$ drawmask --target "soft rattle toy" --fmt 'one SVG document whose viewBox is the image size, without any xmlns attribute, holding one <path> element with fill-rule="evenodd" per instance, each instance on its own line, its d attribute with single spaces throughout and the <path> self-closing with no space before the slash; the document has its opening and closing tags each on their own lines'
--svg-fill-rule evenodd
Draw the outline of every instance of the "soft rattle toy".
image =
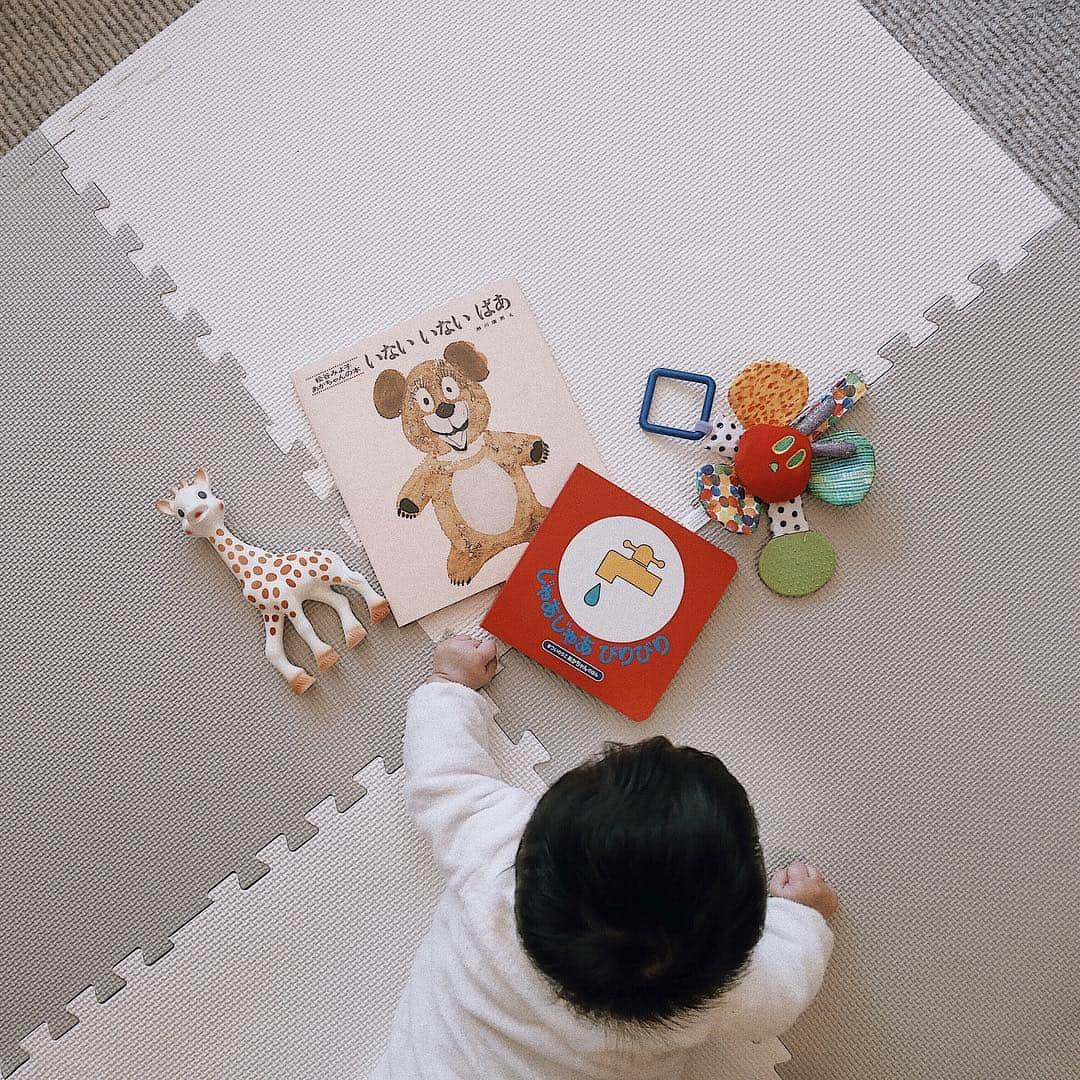
<svg viewBox="0 0 1080 1080">
<path fill-rule="evenodd" d="M 768 515 L 771 538 L 759 555 L 758 572 L 765 585 L 782 596 L 803 596 L 815 591 L 829 580 L 835 568 L 835 552 L 828 540 L 808 527 L 801 497 L 807 491 L 832 505 L 855 505 L 865 496 L 875 476 L 875 452 L 866 437 L 850 432 L 828 434 L 831 423 L 846 413 L 867 391 L 860 373 L 851 371 L 808 405 L 809 386 L 806 374 L 783 362 L 760 361 L 745 368 L 729 386 L 728 401 L 734 415 L 716 422 L 706 441 L 720 456 L 721 464 L 704 464 L 696 473 L 696 496 L 708 514 L 730 531 L 747 535 L 757 527 L 763 505 Z"/>
<path fill-rule="evenodd" d="M 176 516 L 185 535 L 208 539 L 240 584 L 246 600 L 261 612 L 264 621 L 266 658 L 285 678 L 294 692 L 301 695 L 313 684 L 313 678 L 286 658 L 283 637 L 285 622 L 290 622 L 313 653 L 320 673 L 341 659 L 335 648 L 319 638 L 301 606 L 305 600 L 315 600 L 333 606 L 340 620 L 348 649 L 362 642 L 367 633 L 354 615 L 347 597 L 334 590 L 333 585 L 345 585 L 362 593 L 373 624 L 389 614 L 389 603 L 373 588 L 364 575 L 351 569 L 336 552 L 318 549 L 276 553 L 247 544 L 235 537 L 224 524 L 224 503 L 213 494 L 207 469 L 197 469 L 194 481 L 178 483 L 165 498 L 158 499 L 153 506 L 165 516 Z"/>
</svg>

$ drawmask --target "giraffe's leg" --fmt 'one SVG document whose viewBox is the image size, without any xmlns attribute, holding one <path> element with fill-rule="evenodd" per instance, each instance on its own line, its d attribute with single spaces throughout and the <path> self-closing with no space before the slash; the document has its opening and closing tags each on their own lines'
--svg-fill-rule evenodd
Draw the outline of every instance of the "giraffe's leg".
<svg viewBox="0 0 1080 1080">
<path fill-rule="evenodd" d="M 297 694 L 302 694 L 311 686 L 314 680 L 303 669 L 292 664 L 285 655 L 283 636 L 283 622 L 275 616 L 267 614 L 264 618 L 265 634 L 265 654 L 267 659 L 288 682 L 292 690 Z"/>
<path fill-rule="evenodd" d="M 319 671 L 325 671 L 340 659 L 340 655 L 330 645 L 319 638 L 314 628 L 301 609 L 294 612 L 291 620 L 294 627 L 311 650 L 315 658 Z"/>
<path fill-rule="evenodd" d="M 313 592 L 312 598 L 318 602 L 324 603 L 334 608 L 341 622 L 347 648 L 352 648 L 360 643 L 366 636 L 366 631 L 354 614 L 347 597 L 335 591 L 328 584 Z"/>
<path fill-rule="evenodd" d="M 389 603 L 371 584 L 363 574 L 350 568 L 341 557 L 333 553 L 326 553 L 329 559 L 331 578 L 339 578 L 341 583 L 360 592 L 368 608 L 372 623 L 379 623 L 390 611 Z"/>
</svg>

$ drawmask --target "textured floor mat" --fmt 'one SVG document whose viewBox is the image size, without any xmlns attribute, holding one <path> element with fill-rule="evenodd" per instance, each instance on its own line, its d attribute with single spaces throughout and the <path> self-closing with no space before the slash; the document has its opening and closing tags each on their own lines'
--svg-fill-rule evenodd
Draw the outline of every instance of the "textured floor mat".
<svg viewBox="0 0 1080 1080">
<path fill-rule="evenodd" d="M 1080 780 L 1079 574 L 1072 550 L 1073 460 L 1060 441 L 1080 410 L 1080 229 L 1064 221 L 1035 240 L 1031 254 L 1005 277 L 989 265 L 976 274 L 985 291 L 958 313 L 947 300 L 933 308 L 941 328 L 916 349 L 895 340 L 893 372 L 850 419 L 878 448 L 879 478 L 867 501 L 853 508 L 813 506 L 813 522 L 837 548 L 838 568 L 833 581 L 812 598 L 785 602 L 767 592 L 751 571 L 755 540 L 717 539 L 740 559 L 741 571 L 649 724 L 637 728 L 515 653 L 490 691 L 506 724 L 533 730 L 553 759 L 540 770 L 555 775 L 603 740 L 662 734 L 716 751 L 747 785 L 759 813 L 769 864 L 800 854 L 819 861 L 840 888 L 835 957 L 821 997 L 784 1041 L 794 1057 L 780 1072 L 798 1080 L 1065 1077 L 1076 1067 L 1078 988 L 1080 900 L 1068 872 L 1075 836 L 1075 795 Z"/>
<path fill-rule="evenodd" d="M 289 1080 L 357 1080 L 367 1075 L 381 1054 L 415 943 L 427 928 L 442 882 L 427 848 L 410 825 L 401 793 L 402 770 L 388 776 L 377 760 L 356 777 L 368 793 L 344 815 L 325 804 L 310 815 L 320 834 L 295 854 L 279 844 L 259 853 L 272 868 L 250 893 L 241 893 L 231 881 L 214 890 L 212 906 L 177 937 L 177 948 L 150 970 L 133 970 L 133 983 L 117 998 L 98 1006 L 89 993 L 71 1004 L 80 1024 L 61 1040 L 52 1041 L 42 1029 L 25 1043 L 33 1054 L 18 1080 L 94 1080 L 107 1076 L 200 1078 L 288 1076 Z M 715 1047 L 700 1058 L 686 1080 L 777 1080 L 773 1065 L 788 1058 L 778 1039 L 759 1045 Z M 491 734 L 505 776 L 518 785 L 538 793 L 544 787 L 531 766 L 545 755 L 529 737 L 514 747 L 496 731 Z"/>
<path fill-rule="evenodd" d="M 949 326 L 912 356 L 898 350 L 904 366 L 852 420 L 882 447 L 882 480 L 869 505 L 842 512 L 814 506 L 815 522 L 836 545 L 842 562 L 836 579 L 823 595 L 801 604 L 786 604 L 764 593 L 754 578 L 748 550 L 724 541 L 744 564 L 734 590 L 673 689 L 655 729 L 720 750 L 749 783 L 763 813 L 772 860 L 799 850 L 820 857 L 839 879 L 847 905 L 841 924 L 841 949 L 826 996 L 791 1037 L 797 1055 L 788 1075 L 813 1077 L 874 1075 L 903 1077 L 1050 1075 L 1067 1048 L 1064 1022 L 1076 1001 L 1065 979 L 1071 963 L 1047 955 L 1062 918 L 1075 920 L 1075 907 L 1058 886 L 1068 808 L 1063 795 L 1070 781 L 1067 730 L 1068 667 L 1051 676 L 1058 649 L 1075 643 L 1075 623 L 1059 619 L 1058 640 L 1029 645 L 1030 623 L 1057 616 L 1057 607 L 1025 580 L 1030 556 L 1042 559 L 1041 589 L 1059 585 L 1067 568 L 1053 554 L 1065 522 L 1049 508 L 1042 517 L 1001 526 L 1001 510 L 1016 493 L 1013 460 L 1044 491 L 1066 482 L 1049 464 L 998 449 L 1001 431 L 1013 431 L 1016 411 L 1025 431 L 1067 421 L 1075 413 L 1027 395 L 1028 380 L 1003 389 L 1004 372 L 1044 368 L 1073 377 L 1066 342 L 1075 329 L 1052 323 L 1055 311 L 1075 302 L 1075 265 L 1042 244 L 1037 260 L 1002 284 L 988 273 L 989 290 L 953 324 L 947 304 L 933 310 Z M 593 424 L 603 433 L 610 465 L 658 500 L 678 499 L 680 448 L 652 445 L 632 428 L 637 379 L 673 341 L 680 343 L 679 363 L 720 374 L 739 363 L 732 356 L 766 341 L 804 359 L 827 363 L 854 343 L 864 361 L 901 318 L 917 311 L 925 282 L 916 272 L 944 256 L 951 274 L 985 252 L 957 231 L 965 210 L 979 221 L 983 215 L 943 197 L 902 207 L 895 200 L 906 184 L 889 186 L 891 213 L 867 203 L 864 215 L 832 222 L 840 247 L 807 249 L 797 275 L 782 269 L 755 244 L 732 245 L 705 215 L 739 202 L 724 200 L 705 182 L 688 187 L 695 213 L 687 214 L 687 146 L 713 145 L 712 111 L 686 108 L 674 78 L 662 100 L 670 123 L 654 123 L 644 105 L 656 97 L 655 86 L 637 87 L 632 50 L 624 49 L 599 84 L 617 89 L 628 80 L 643 119 L 638 127 L 600 102 L 599 122 L 567 126 L 562 104 L 575 96 L 544 92 L 546 74 L 519 67 L 513 86 L 520 96 L 499 100 L 499 116 L 509 116 L 540 150 L 546 172 L 527 168 L 531 157 L 506 154 L 505 130 L 481 143 L 500 152 L 500 167 L 484 172 L 486 198 L 472 200 L 465 211 L 445 192 L 445 171 L 401 172 L 399 164 L 412 147 L 392 126 L 351 131 L 353 94 L 369 103 L 379 81 L 366 65 L 348 67 L 350 90 L 339 99 L 343 125 L 260 125 L 239 109 L 230 119 L 256 133 L 253 152 L 239 152 L 236 163 L 210 153 L 207 166 L 183 167 L 185 139 L 216 131 L 201 96 L 190 115 L 170 104 L 142 111 L 137 77 L 119 69 L 102 101 L 68 110 L 94 150 L 71 175 L 76 184 L 98 179 L 118 205 L 112 223 L 134 220 L 148 247 L 133 256 L 147 272 L 160 260 L 176 275 L 180 289 L 165 299 L 182 315 L 188 302 L 224 304 L 211 318 L 218 343 L 207 348 L 213 358 L 234 347 L 245 370 L 264 380 L 259 395 L 275 413 L 274 432 L 284 448 L 298 435 L 272 381 L 319 346 L 312 329 L 341 341 L 430 302 L 436 291 L 466 286 L 491 272 L 493 258 L 506 270 L 521 270 L 534 301 L 546 312 L 545 330 L 571 377 L 590 393 Z M 400 700 L 416 674 L 404 671 L 384 695 L 387 730 L 371 734 L 378 717 L 366 686 L 342 690 L 361 694 L 362 731 L 324 717 L 325 729 L 312 731 L 305 718 L 251 717 L 241 704 L 267 698 L 269 671 L 258 674 L 247 695 L 228 682 L 217 723 L 200 728 L 177 701 L 207 702 L 206 687 L 189 688 L 207 669 L 194 648 L 187 652 L 170 639 L 158 654 L 179 669 L 174 685 L 184 691 L 168 703 L 178 717 L 171 743 L 137 713 L 121 694 L 113 723 L 69 722 L 70 710 L 54 723 L 37 725 L 4 759 L 12 774 L 35 773 L 25 762 L 43 762 L 40 778 L 10 789 L 12 799 L 24 798 L 11 849 L 0 847 L 7 863 L 27 868 L 38 883 L 28 902 L 39 904 L 54 877 L 61 893 L 46 918 L 60 921 L 53 938 L 24 938 L 25 924 L 0 941 L 12 982 L 1 987 L 6 1002 L 34 1020 L 84 986 L 87 979 L 139 941 L 149 941 L 153 956 L 176 914 L 195 909 L 206 887 L 274 832 L 310 835 L 299 816 L 330 789 L 354 790 L 348 777 L 376 745 L 391 757 L 399 743 Z M 192 377 L 194 348 L 174 374 L 175 346 L 160 339 L 178 331 L 143 289 L 133 307 L 125 292 L 75 326 L 68 366 L 77 371 L 107 363 L 110 352 L 131 363 L 104 328 L 117 319 L 133 337 L 147 328 L 162 363 L 163 395 L 192 431 L 190 448 L 147 443 L 144 418 L 127 417 L 127 428 L 139 435 L 135 453 L 182 453 L 180 468 L 199 450 L 240 455 L 208 403 L 227 400 L 250 425 L 242 457 L 264 437 L 249 403 L 235 399 L 241 374 L 229 364 L 207 383 Z M 549 773 L 575 761 L 601 738 L 642 734 L 607 714 L 594 713 L 561 683 L 513 657 L 494 691 L 507 707 L 501 719 L 513 732 L 531 724 L 542 730 L 555 758 Z M 309 174 L 299 170 L 283 188 L 251 179 L 269 158 L 274 131 L 299 139 L 312 160 L 343 162 L 346 147 L 367 152 L 360 168 L 346 170 L 343 210 L 332 231 L 312 229 Z M 296 493 L 301 510 L 285 508 L 277 519 L 279 496 L 291 501 L 301 459 L 251 473 L 266 479 L 263 502 L 232 488 L 236 526 L 256 540 L 278 534 L 295 543 L 298 529 L 318 529 L 319 540 L 342 511 L 333 496 L 320 512 Z M 210 589 L 193 610 L 167 622 L 201 639 L 209 657 L 228 648 L 228 675 L 259 670 L 257 630 Z M 105 274 L 94 276 L 65 244 L 96 244 L 103 239 L 86 224 L 53 233 L 56 266 L 21 265 L 19 273 L 55 279 L 30 305 L 41 327 L 48 327 L 50 298 L 60 286 L 105 288 Z M 146 566 L 177 595 L 197 581 L 184 560 L 192 556 L 154 522 L 148 526 L 164 549 L 141 545 L 102 555 L 101 566 L 123 566 L 151 551 L 162 559 Z M 472 70 L 479 92 L 491 92 L 494 59 L 522 54 L 520 42 L 507 39 L 504 48 L 478 49 L 476 37 L 450 41 L 437 57 L 439 71 Z M 896 263 L 879 250 L 877 259 L 851 262 L 852 242 L 885 221 L 888 235 L 917 221 L 928 224 L 922 246 L 908 245 Z M 930 146 L 943 130 L 932 123 L 913 132 L 908 155 L 888 156 L 886 174 L 909 182 L 935 174 L 953 176 L 955 170 L 935 169 Z M 367 243 L 370 222 L 386 222 L 416 239 L 424 255 L 388 274 L 380 258 L 366 263 L 373 250 L 396 255 L 396 245 Z M 64 791 L 57 756 L 67 752 L 104 787 L 84 818 L 67 818 L 62 797 L 87 803 L 88 785 L 80 780 Z M 433 137 L 420 145 L 444 163 L 449 155 L 466 166 L 475 160 L 474 145 L 461 131 L 416 126 Z M 217 192 L 241 190 L 254 184 L 259 197 L 253 211 L 214 215 L 207 210 Z M 156 895 L 147 896 L 147 877 L 125 877 L 132 835 L 140 857 L 159 864 Z M 97 439 L 115 448 L 115 431 L 81 416 L 70 432 L 72 445 Z M 12 490 L 5 505 L 56 505 L 59 485 Z M 860 293 L 819 292 L 824 267 L 838 266 Z M 249 3 L 223 31 L 257 43 L 264 28 L 251 25 Z M 656 58 L 679 69 L 686 55 L 681 41 L 664 34 Z M 379 213 L 378 192 L 384 188 L 401 195 L 410 219 Z M 361 646 L 394 645 L 392 663 L 421 651 L 412 639 L 397 649 L 398 635 L 386 634 Z M 178 1042 L 200 1016 L 195 1003 L 171 1021 Z M 9 318 L 0 327 L 5 356 L 24 356 Z M 411 41 L 384 82 L 400 97 L 401 64 L 417 51 Z M 665 209 L 642 233 L 642 192 Z M 141 537 L 142 519 L 117 517 L 116 536 Z M 994 206 L 1000 182 L 967 162 Z M 434 208 L 434 226 L 422 234 L 411 213 L 421 204 Z M 267 238 L 262 223 L 272 217 L 279 225 L 269 252 L 244 245 Z M 992 953 L 972 928 L 981 924 L 1008 944 Z M 1026 839 L 1020 806 L 1036 805 L 1036 838 Z M 278 298 L 295 295 L 309 297 L 312 306 L 276 312 Z M 132 469 L 106 452 L 103 466 L 124 477 L 124 495 Z M 177 204 L 161 193 L 172 172 L 186 194 Z M 169 60 L 161 51 L 159 66 L 143 73 L 162 89 Z M 126 289 L 141 287 L 121 260 L 112 269 Z M 484 10 L 483 40 L 508 32 Z M 193 730 L 206 746 L 194 754 L 177 732 Z M 86 894 L 102 904 L 104 928 L 82 904 Z M 136 473 L 159 482 L 157 463 L 138 460 Z M 97 371 L 87 383 L 87 401 L 111 400 L 95 383 Z M 261 102 L 287 116 L 290 100 L 273 95 Z M 241 82 L 258 74 L 226 53 Z M 53 526 L 71 528 L 67 505 L 48 519 Z M 124 140 L 145 119 L 149 124 L 148 141 Z M 712 85 L 709 70 L 692 80 L 695 96 Z M 204 10 L 224 19 L 222 5 L 203 2 L 185 20 Z M 130 752 L 135 730 L 150 750 L 141 758 Z M 40 855 L 45 832 L 65 854 Z M 25 191 L 23 232 L 31 225 L 33 195 Z M 944 341 L 948 368 L 940 373 L 932 359 Z M 1000 700 L 1011 692 L 1016 717 L 1004 718 Z M 710 160 L 710 175 L 728 175 L 727 160 Z M 321 1015 L 323 1023 L 339 1016 L 336 996 Z M 743 336 L 725 337 L 717 323 L 745 328 Z M 1013 298 L 999 319 L 993 313 L 999 295 Z M 1046 775 L 1036 787 L 1017 782 L 1040 770 Z M 756 311 L 758 336 L 746 332 L 744 319 Z M 1001 427 L 971 436 L 973 420 Z M 661 24 L 644 23 L 634 33 L 663 33 Z M 207 414 L 182 405 L 203 395 Z M 1074 398 L 1076 384 L 1068 382 L 1055 400 Z M 971 324 L 981 328 L 973 339 L 954 336 Z M 147 808 L 137 810 L 125 801 L 134 790 Z M 590 86 L 598 79 L 593 65 L 579 73 Z M 899 508 L 894 515 L 878 516 L 891 497 Z M 137 241 L 124 232 L 113 253 Z M 202 610 L 235 623 L 199 620 Z M 133 611 L 141 619 L 146 600 L 135 596 Z M 476 183 L 476 169 L 450 172 Z M 591 217 L 582 211 L 594 197 L 600 210 Z M 80 874 L 91 883 L 75 891 L 71 881 Z M 1012 916 L 1006 924 L 996 915 L 1003 902 Z M 83 969 L 82 982 L 56 973 Z M 251 633 L 251 654 L 236 645 Z M 58 667 L 86 679 L 84 667 Z M 700 119 L 709 138 L 692 136 Z M 122 610 L 126 593 L 105 609 Z M 27 902 L 26 891 L 10 893 L 20 905 Z M 880 324 L 851 316 L 869 311 Z M 988 376 L 986 364 L 998 364 L 998 377 Z M 843 202 L 839 198 L 825 208 L 834 214 Z M 436 202 L 425 201 L 437 179 Z M 95 472 L 81 477 L 84 485 L 98 480 Z M 844 177 L 866 176 L 845 166 Z M 672 286 L 657 296 L 657 280 Z M 0 163 L 0 175 L 19 171 Z M 976 471 L 980 453 L 988 473 Z M 231 1029 L 242 1047 L 244 1030 Z M 629 375 L 635 392 L 619 381 Z M 1026 200 L 1026 212 L 1043 211 Z M 106 623 L 106 641 L 117 631 Z M 344 665 L 362 665 L 359 654 Z M 910 874 L 903 858 L 920 869 Z M 192 873 L 200 880 L 187 893 Z M 236 982 L 248 978 L 242 964 Z M 514 186 L 527 175 L 529 188 Z"/>
<path fill-rule="evenodd" d="M 149 969 L 135 959 L 120 969 L 132 980 L 120 996 L 98 1005 L 91 990 L 70 1005 L 80 1022 L 69 1034 L 54 1042 L 42 1028 L 24 1043 L 33 1058 L 17 1077 L 237 1077 L 344 1078 L 366 1076 L 381 1052 L 414 945 L 427 926 L 442 882 L 428 851 L 408 821 L 401 792 L 402 771 L 388 775 L 376 760 L 354 778 L 367 793 L 342 815 L 330 799 L 307 815 L 320 833 L 294 853 L 280 840 L 258 853 L 270 872 L 246 893 L 231 879 L 212 891 L 213 904 L 176 937 L 176 949 Z M 515 746 L 495 735 L 505 773 L 521 786 L 543 789 L 531 765 L 545 756 L 533 739 Z M 239 969 L 246 973 L 239 982 L 229 976 Z"/>
<path fill-rule="evenodd" d="M 377 754 L 397 765 L 405 699 L 427 659 L 431 642 L 420 632 L 382 623 L 302 698 L 295 698 L 262 657 L 262 627 L 209 545 L 189 542 L 150 508 L 153 498 L 200 462 L 211 465 L 235 531 L 254 542 L 287 549 L 304 542 L 332 545 L 356 566 L 370 569 L 337 525 L 344 512 L 336 497 L 318 500 L 303 482 L 304 455 L 282 456 L 229 359 L 213 367 L 193 342 L 199 320 L 176 321 L 125 255 L 132 237 L 111 238 L 62 177 L 63 162 L 41 136 L 32 136 L 5 159 L 0 184 L 0 245 L 6 264 L 0 295 L 0 364 L 8 374 L 2 432 L 2 598 L 0 776 L 0 885 L 6 914 L 0 925 L 0 1046 L 8 1047 L 48 1015 L 58 1031 L 66 1022 L 56 1009 L 138 946 L 151 958 L 167 947 L 167 934 L 205 901 L 206 890 L 232 869 L 257 874 L 250 855 L 279 832 L 299 841 L 308 833 L 301 816 L 329 793 L 352 798 L 351 774 Z M 324 638 L 341 648 L 341 630 L 332 614 L 315 604 L 310 614 Z M 293 638 L 289 654 L 312 670 L 310 654 Z"/>
<path fill-rule="evenodd" d="M 641 439 L 635 420 L 647 370 L 662 363 L 723 376 L 766 354 L 792 358 L 818 380 L 845 364 L 871 365 L 886 337 L 919 321 L 917 313 L 984 257 L 1005 258 L 1057 215 L 1048 200 L 854 0 L 799 6 L 780 0 L 748 7 L 679 3 L 622 14 L 614 9 L 528 0 L 494 20 L 486 3 L 402 9 L 395 20 L 376 19 L 352 0 L 331 0 L 314 8 L 294 1 L 271 5 L 242 2 L 202 38 L 187 14 L 165 33 L 177 46 L 137 53 L 42 127 L 64 151 L 74 188 L 96 182 L 113 203 L 102 219 L 111 228 L 130 225 L 147 247 L 134 258 L 142 268 L 163 263 L 179 286 L 169 304 L 195 306 L 210 325 L 207 354 L 233 353 L 283 449 L 299 441 L 318 454 L 286 377 L 289 370 L 502 273 L 519 279 L 613 476 L 664 510 L 681 505 L 682 491 L 671 475 L 688 460 L 684 444 L 658 436 Z M 438 40 L 438 55 L 414 43 Z"/>
</svg>

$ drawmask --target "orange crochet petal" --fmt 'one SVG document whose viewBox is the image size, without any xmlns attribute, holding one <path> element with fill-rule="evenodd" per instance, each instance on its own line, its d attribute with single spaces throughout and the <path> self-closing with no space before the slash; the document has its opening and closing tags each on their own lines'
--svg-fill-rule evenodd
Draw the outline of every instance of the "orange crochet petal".
<svg viewBox="0 0 1080 1080">
<path fill-rule="evenodd" d="M 737 418 L 744 428 L 758 423 L 783 424 L 790 422 L 803 409 L 809 394 L 809 383 L 806 375 L 798 369 L 784 362 L 760 361 L 749 365 L 733 380 L 728 391 L 728 401 Z"/>
</svg>

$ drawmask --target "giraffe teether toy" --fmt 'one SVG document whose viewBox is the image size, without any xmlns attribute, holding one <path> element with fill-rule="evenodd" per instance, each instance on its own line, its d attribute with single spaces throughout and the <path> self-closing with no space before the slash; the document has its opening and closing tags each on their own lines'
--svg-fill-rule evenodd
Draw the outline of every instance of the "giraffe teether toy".
<svg viewBox="0 0 1080 1080">
<path fill-rule="evenodd" d="M 349 649 L 362 642 L 367 632 L 353 614 L 348 598 L 333 588 L 337 584 L 358 590 L 365 600 L 373 625 L 390 613 L 387 601 L 373 588 L 364 575 L 351 569 L 336 552 L 320 549 L 276 553 L 245 543 L 230 533 L 224 522 L 224 503 L 212 493 L 207 469 L 199 468 L 192 482 L 181 482 L 153 505 L 163 515 L 177 517 L 185 535 L 208 539 L 239 582 L 246 600 L 260 611 L 264 620 L 266 658 L 285 678 L 294 692 L 301 695 L 315 681 L 306 671 L 287 660 L 283 638 L 285 624 L 290 621 L 314 655 L 320 673 L 341 659 L 335 648 L 320 639 L 301 607 L 305 600 L 315 600 L 335 608 Z"/>
</svg>

